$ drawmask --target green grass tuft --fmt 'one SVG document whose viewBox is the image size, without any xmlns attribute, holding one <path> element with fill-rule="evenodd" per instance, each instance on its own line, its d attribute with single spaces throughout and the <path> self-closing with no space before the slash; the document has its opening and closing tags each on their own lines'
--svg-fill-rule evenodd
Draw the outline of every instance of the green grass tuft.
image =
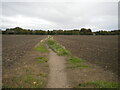
<svg viewBox="0 0 120 90">
<path fill-rule="evenodd" d="M 36 51 L 44 52 L 48 52 L 48 49 L 43 45 L 41 45 L 34 48 Z"/>
<path fill-rule="evenodd" d="M 70 58 L 69 57 L 68 63 L 72 64 L 81 63 L 82 61 L 80 58 L 73 56 Z"/>
<path fill-rule="evenodd" d="M 80 84 L 76 87 L 75 88 L 89 87 L 91 86 L 95 88 L 120 88 L 120 85 L 117 83 L 110 82 L 100 81 L 90 81 L 92 82 L 82 83 Z"/>
<path fill-rule="evenodd" d="M 39 63 L 44 63 L 48 61 L 48 58 L 42 57 L 38 57 L 36 58 Z"/>
<path fill-rule="evenodd" d="M 48 44 L 50 45 L 54 45 L 55 43 L 56 42 L 52 40 L 48 40 Z"/>
<path fill-rule="evenodd" d="M 70 55 L 70 52 L 67 50 L 62 46 L 53 40 L 48 40 L 48 46 L 60 56 Z"/>
<path fill-rule="evenodd" d="M 68 67 L 73 68 L 86 68 L 90 66 L 86 65 L 81 63 L 84 61 L 79 58 L 74 56 L 71 56 L 67 61 L 68 65 L 69 64 L 71 65 Z"/>
</svg>

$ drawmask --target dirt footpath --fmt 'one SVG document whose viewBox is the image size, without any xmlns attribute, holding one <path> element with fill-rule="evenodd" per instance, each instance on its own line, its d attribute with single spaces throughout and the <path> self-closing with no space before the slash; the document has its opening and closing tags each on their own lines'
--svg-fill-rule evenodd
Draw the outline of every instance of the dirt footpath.
<svg viewBox="0 0 120 90">
<path fill-rule="evenodd" d="M 69 86 L 67 82 L 67 80 L 65 68 L 65 60 L 63 56 L 59 56 L 54 52 L 50 49 L 49 48 L 50 53 L 49 54 L 49 63 L 48 61 L 50 70 L 48 84 L 47 83 L 47 88 L 68 88 Z"/>
</svg>

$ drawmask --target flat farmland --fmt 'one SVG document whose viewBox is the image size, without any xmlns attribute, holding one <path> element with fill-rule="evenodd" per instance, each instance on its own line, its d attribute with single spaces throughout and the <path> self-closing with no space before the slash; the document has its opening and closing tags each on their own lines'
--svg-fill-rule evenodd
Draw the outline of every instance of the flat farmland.
<svg viewBox="0 0 120 90">
<path fill-rule="evenodd" d="M 114 72 L 117 73 L 118 67 L 118 36 L 91 36 L 87 35 L 89 36 L 83 35 L 84 36 L 78 35 L 58 35 L 54 36 L 54 39 L 58 42 L 64 46 L 69 50 L 71 51 L 73 55 L 78 56 L 80 58 L 90 62 L 90 63 L 98 65 L 102 67 L 106 70 L 109 70 Z"/>
<path fill-rule="evenodd" d="M 30 50 L 41 40 L 46 36 L 32 35 L 2 35 L 2 56 L 3 68 L 8 68 L 6 67 L 14 66 L 12 65 L 18 63 L 21 57 L 25 55 L 24 54 Z"/>
<path fill-rule="evenodd" d="M 5 88 L 71 88 L 76 87 L 83 83 L 95 81 L 106 81 L 107 83 L 111 82 L 116 83 L 118 82 L 118 75 L 116 74 L 117 70 L 118 58 L 118 41 L 117 36 L 92 36 L 70 35 L 55 35 L 51 36 L 41 35 L 3 35 L 2 38 L 2 69 L 2 87 Z M 61 47 L 61 45 L 65 46 L 65 48 Z M 94 85 L 90 87 L 94 88 Z M 56 81 L 58 82 L 53 82 Z"/>
</svg>

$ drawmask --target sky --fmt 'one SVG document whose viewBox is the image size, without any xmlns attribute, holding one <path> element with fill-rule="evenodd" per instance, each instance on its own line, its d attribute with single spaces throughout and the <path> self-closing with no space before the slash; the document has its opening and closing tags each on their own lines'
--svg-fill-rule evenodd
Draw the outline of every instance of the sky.
<svg viewBox="0 0 120 90">
<path fill-rule="evenodd" d="M 46 30 L 60 29 L 67 30 L 75 29 L 88 28 L 92 29 L 92 31 L 105 30 L 109 31 L 110 30 L 117 30 L 118 28 L 118 4 L 117 0 L 108 1 L 106 2 L 98 0 L 98 2 L 93 0 L 92 2 L 88 1 L 77 1 L 73 0 L 65 1 L 58 1 L 58 2 L 53 0 L 53 2 L 52 2 L 48 0 L 39 2 L 33 1 L 25 1 L 18 2 L 14 0 L 10 2 L 8 2 L 8 0 L 4 1 L 3 0 L 0 7 L 2 11 L 2 13 L 0 19 L 2 21 L 2 25 L 0 27 L 2 29 L 18 27 L 22 27 L 20 28 L 39 30 L 39 29 Z"/>
</svg>

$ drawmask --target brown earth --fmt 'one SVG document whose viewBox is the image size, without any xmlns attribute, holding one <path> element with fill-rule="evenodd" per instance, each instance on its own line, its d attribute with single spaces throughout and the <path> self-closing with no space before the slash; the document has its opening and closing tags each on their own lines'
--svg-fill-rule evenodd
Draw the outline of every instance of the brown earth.
<svg viewBox="0 0 120 90">
<path fill-rule="evenodd" d="M 3 68 L 9 68 L 11 66 L 15 66 L 12 64 L 14 64 L 18 63 L 20 58 L 23 56 L 24 56 L 25 53 L 30 50 L 41 40 L 46 36 L 34 35 L 2 35 L 2 60 Z"/>
<path fill-rule="evenodd" d="M 56 35 L 58 36 L 54 36 L 54 39 L 64 46 L 69 50 L 71 51 L 73 55 L 78 56 L 78 57 L 88 61 L 93 64 L 95 64 L 101 66 L 103 69 L 112 71 L 116 73 L 117 75 L 118 69 L 118 36 L 91 36 L 87 35 L 89 36 L 84 35 L 80 36 L 82 35 Z"/>
<path fill-rule="evenodd" d="M 5 65 L 7 66 L 3 66 L 3 72 L 2 79 L 3 87 L 5 88 L 9 87 L 16 88 L 34 88 L 45 87 L 45 86 L 47 82 L 47 78 L 49 71 L 48 65 L 46 61 L 46 63 L 39 63 L 36 58 L 39 57 L 43 57 L 48 58 L 48 53 L 42 53 L 38 51 L 36 51 L 32 48 L 37 44 L 35 43 L 40 43 L 38 42 L 46 36 L 34 36 L 30 35 L 26 36 L 21 36 L 23 35 L 18 36 L 12 35 L 14 36 L 3 36 L 3 65 Z M 10 62 L 6 59 L 11 59 L 11 64 Z M 17 53 L 14 52 L 16 51 Z M 4 57 L 7 56 L 9 57 Z M 23 54 L 20 54 L 21 53 Z M 11 66 L 8 66 L 9 65 Z"/>
</svg>

